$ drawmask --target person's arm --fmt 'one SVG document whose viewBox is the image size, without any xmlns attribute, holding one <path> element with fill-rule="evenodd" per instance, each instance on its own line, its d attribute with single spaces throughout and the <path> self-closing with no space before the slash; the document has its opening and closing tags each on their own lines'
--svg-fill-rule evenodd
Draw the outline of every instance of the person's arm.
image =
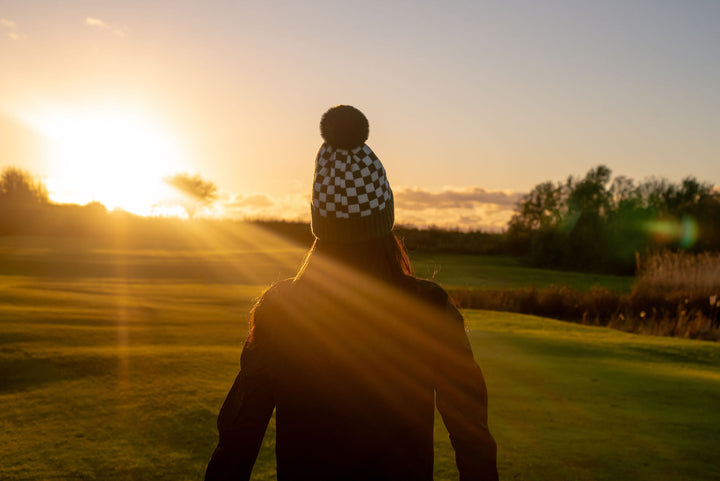
<svg viewBox="0 0 720 481">
<path fill-rule="evenodd" d="M 471 346 L 464 328 L 464 321 L 461 314 L 452 305 L 448 304 L 447 313 L 450 318 L 442 338 L 436 394 L 436 403 L 448 431 L 455 453 L 460 481 L 479 480 L 497 480 L 496 445 L 487 425 L 487 390 L 481 370 L 474 360 Z"/>
<path fill-rule="evenodd" d="M 219 434 L 219 442 L 207 467 L 205 481 L 228 480 L 249 480 L 266 428 L 275 406 L 275 401 L 271 383 L 269 378 L 266 348 L 257 336 L 252 336 L 245 344 L 241 357 L 241 369 L 220 411 L 217 422 Z"/>
</svg>

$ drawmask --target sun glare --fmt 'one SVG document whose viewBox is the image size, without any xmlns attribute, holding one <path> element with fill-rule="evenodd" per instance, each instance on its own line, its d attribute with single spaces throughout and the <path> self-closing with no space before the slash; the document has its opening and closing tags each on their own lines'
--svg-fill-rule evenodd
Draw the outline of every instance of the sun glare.
<svg viewBox="0 0 720 481">
<path fill-rule="evenodd" d="M 41 116 L 35 124 L 50 140 L 49 176 L 48 186 L 54 201 L 84 203 L 98 200 L 109 209 L 120 208 L 140 215 L 149 215 L 162 208 L 164 200 L 173 196 L 172 189 L 161 180 L 170 174 L 187 169 L 184 156 L 176 138 L 151 121 L 150 117 L 120 109 L 100 109 L 72 112 L 57 112 Z"/>
</svg>

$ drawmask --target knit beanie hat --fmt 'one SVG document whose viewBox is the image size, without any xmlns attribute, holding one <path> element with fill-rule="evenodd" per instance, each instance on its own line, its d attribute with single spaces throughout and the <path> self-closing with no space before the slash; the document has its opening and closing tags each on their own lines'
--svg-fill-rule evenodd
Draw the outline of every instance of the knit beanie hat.
<svg viewBox="0 0 720 481">
<path fill-rule="evenodd" d="M 312 218 L 312 233 L 319 239 L 337 242 L 349 242 L 366 240 L 385 236 L 392 231 L 394 220 L 394 200 L 384 169 L 379 159 L 365 143 L 368 137 L 369 125 L 365 116 L 353 106 L 341 105 L 330 109 L 323 115 L 320 125 L 321 134 L 325 142 L 321 147 L 316 158 L 311 208 Z"/>
</svg>

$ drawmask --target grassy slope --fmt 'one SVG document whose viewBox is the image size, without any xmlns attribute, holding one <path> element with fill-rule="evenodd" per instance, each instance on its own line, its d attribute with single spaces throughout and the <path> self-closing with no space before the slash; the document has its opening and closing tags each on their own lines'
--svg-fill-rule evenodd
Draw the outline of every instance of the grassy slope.
<svg viewBox="0 0 720 481">
<path fill-rule="evenodd" d="M 237 370 L 247 308 L 260 289 L 251 285 L 81 278 L 57 280 L 3 276 L 0 283 L 0 479 L 199 479 L 215 442 L 214 418 Z M 501 474 L 504 479 L 686 479 L 709 480 L 720 477 L 715 455 L 720 449 L 720 345 L 669 338 L 639 337 L 613 331 L 512 314 L 468 311 L 471 341 L 488 382 L 491 401 L 491 428 L 498 441 Z M 437 479 L 456 479 L 450 447 L 441 424 L 437 424 Z M 272 424 L 255 471 L 256 479 L 273 479 Z"/>
<path fill-rule="evenodd" d="M 661 479 L 720 480 L 720 468 L 715 455 L 720 449 L 720 413 L 714 406 L 720 405 L 720 346 L 714 343 L 655 337 L 643 337 L 601 328 L 583 326 L 529 316 L 471 310 L 467 314 L 476 356 L 485 373 L 491 396 L 491 427 L 500 444 L 500 467 L 506 479 L 656 480 Z"/>
<path fill-rule="evenodd" d="M 256 229 L 244 237 L 234 237 L 224 232 L 205 233 L 198 239 L 186 239 L 171 250 L 166 246 L 118 247 L 99 240 L 85 239 L 49 239 L 33 237 L 0 237 L 0 275 L 47 276 L 67 279 L 91 277 L 100 278 L 167 279 L 221 283 L 236 283 L 262 285 L 295 274 L 307 250 Z M 419 276 L 434 279 L 448 287 L 544 287 L 556 284 L 563 284 L 583 290 L 593 285 L 600 285 L 614 290 L 629 291 L 633 278 L 625 277 L 531 268 L 524 266 L 515 258 L 503 257 L 413 253 L 411 257 Z"/>
<path fill-rule="evenodd" d="M 3 414 L 0 438 L 1 479 L 48 479 L 58 475 L 67 479 L 198 479 L 216 436 L 211 427 L 221 400 L 236 371 L 245 327 L 243 319 L 251 298 L 257 295 L 260 288 L 243 286 L 102 281 L 68 281 L 50 282 L 21 278 L 3 278 L 0 313 L 0 410 Z"/>
<path fill-rule="evenodd" d="M 633 277 L 596 274 L 533 268 L 522 265 L 518 259 L 507 257 L 440 254 L 423 254 L 415 253 L 412 257 L 418 275 L 427 278 L 433 278 L 447 287 L 474 287 L 507 288 L 526 287 L 534 285 L 538 287 L 546 287 L 557 284 L 584 290 L 596 285 L 619 291 L 630 291 Z"/>
</svg>

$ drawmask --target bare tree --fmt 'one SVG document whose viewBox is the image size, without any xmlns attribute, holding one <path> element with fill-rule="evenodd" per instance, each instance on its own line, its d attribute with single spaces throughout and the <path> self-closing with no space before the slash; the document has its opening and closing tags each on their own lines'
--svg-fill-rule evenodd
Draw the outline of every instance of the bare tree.
<svg viewBox="0 0 720 481">
<path fill-rule="evenodd" d="M 0 174 L 0 200 L 4 203 L 16 205 L 41 204 L 45 204 L 49 202 L 49 197 L 47 189 L 42 181 L 36 181 L 31 174 L 21 169 L 14 167 L 7 167 Z"/>
<path fill-rule="evenodd" d="M 218 199 L 218 190 L 217 185 L 210 181 L 204 179 L 198 174 L 193 175 L 186 173 L 180 173 L 164 178 L 165 183 L 179 191 L 186 199 L 181 203 L 188 215 L 188 217 L 192 219 L 200 206 L 206 206 L 211 204 Z"/>
</svg>

